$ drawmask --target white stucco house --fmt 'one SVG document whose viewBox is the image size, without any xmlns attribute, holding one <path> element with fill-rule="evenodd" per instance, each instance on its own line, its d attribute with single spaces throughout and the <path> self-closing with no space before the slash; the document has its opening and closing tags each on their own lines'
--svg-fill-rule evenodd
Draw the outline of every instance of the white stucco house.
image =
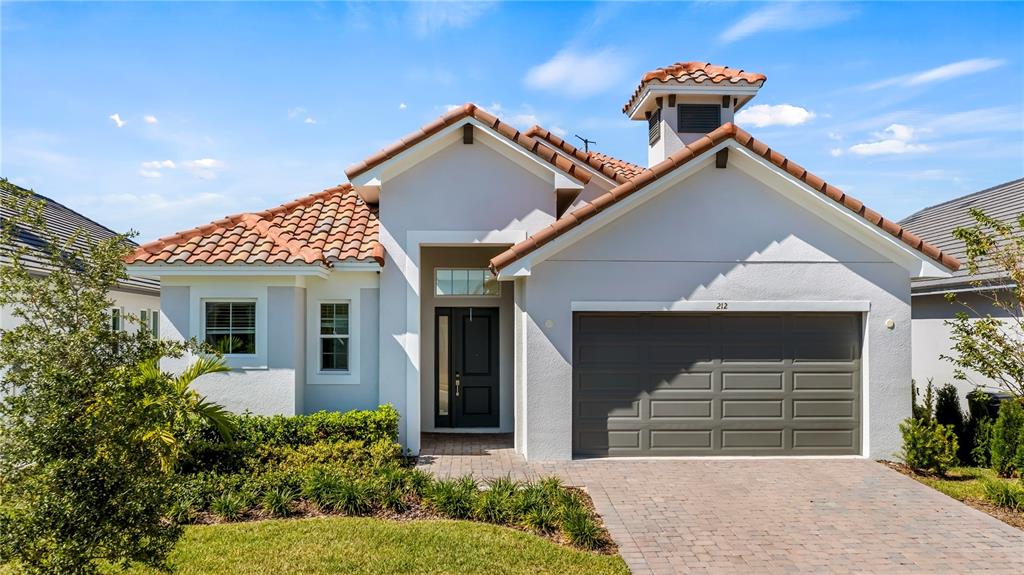
<svg viewBox="0 0 1024 575">
<path fill-rule="evenodd" d="M 1012 280 L 991 262 L 980 264 L 977 274 L 971 275 L 966 266 L 945 278 L 916 278 L 912 284 L 913 363 L 912 372 L 915 380 L 923 387 L 929 379 L 938 387 L 950 382 L 957 386 L 964 404 L 966 394 L 977 386 L 990 391 L 999 391 L 999 384 L 975 372 L 966 373 L 967 381 L 954 379 L 955 365 L 941 356 L 953 356 L 950 327 L 945 324 L 960 311 L 974 317 L 992 316 L 1013 325 L 1015 321 L 1005 309 L 993 305 L 991 295 L 997 291 L 1005 301 L 1015 301 Z M 1004 221 L 1013 221 L 1024 212 L 1024 177 L 920 210 L 900 222 L 902 226 L 913 231 L 954 257 L 966 259 L 966 246 L 952 235 L 955 229 L 973 227 L 976 223 L 970 213 L 973 208 Z M 954 293 L 957 301 L 949 302 L 946 293 Z"/>
<path fill-rule="evenodd" d="M 110 310 L 109 320 L 112 329 L 131 331 L 146 329 L 155 333 L 159 331 L 160 286 L 156 278 L 131 276 L 108 294 L 113 304 Z M 115 237 L 116 232 L 48 197 L 21 189 L 23 193 L 28 193 L 32 199 L 43 203 L 42 216 L 47 229 L 62 241 L 67 242 L 76 232 L 81 231 L 78 246 L 85 247 L 86 236 L 96 241 Z M 11 249 L 27 248 L 21 261 L 30 272 L 42 275 L 50 272 L 42 238 L 32 230 L 20 227 L 12 238 L 15 244 L 0 252 L 0 265 L 10 265 Z M 14 315 L 8 306 L 0 306 L 0 329 L 12 329 L 21 323 L 21 318 Z M 10 195 L 6 187 L 0 191 L 5 199 L 0 210 L 0 218 L 8 218 L 14 215 L 7 200 Z"/>
<path fill-rule="evenodd" d="M 899 448 L 897 423 L 911 412 L 911 280 L 947 276 L 960 262 L 812 174 L 732 123 L 734 113 L 757 95 L 765 76 L 721 66 L 687 61 L 646 73 L 622 112 L 648 125 L 647 168 L 575 148 L 541 127 L 520 131 L 471 103 L 458 108 L 345 171 L 348 182 L 261 212 L 236 215 L 142 245 L 129 260 L 131 272 L 161 279 L 162 337 L 203 339 L 225 351 L 234 371 L 199 382 L 203 393 L 233 409 L 285 414 L 393 405 L 402 413 L 401 442 L 417 453 L 423 432 L 515 433 L 515 448 L 531 460 L 640 455 L 838 455 L 888 457 Z"/>
</svg>

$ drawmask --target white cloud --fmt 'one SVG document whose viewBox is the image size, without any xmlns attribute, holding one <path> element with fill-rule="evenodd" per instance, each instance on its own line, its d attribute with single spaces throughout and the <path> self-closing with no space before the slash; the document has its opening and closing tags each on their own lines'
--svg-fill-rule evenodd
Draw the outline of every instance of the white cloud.
<svg viewBox="0 0 1024 575">
<path fill-rule="evenodd" d="M 145 115 L 143 119 L 146 124 L 148 124 L 153 125 L 158 123 L 158 119 L 154 116 L 152 115 Z"/>
<path fill-rule="evenodd" d="M 119 114 L 116 113 L 109 116 L 109 117 L 115 124 L 117 128 L 123 127 L 126 123 L 126 121 L 122 120 Z"/>
<path fill-rule="evenodd" d="M 743 124 L 750 124 L 758 128 L 778 125 L 787 126 L 797 126 L 805 123 L 816 117 L 815 113 L 802 107 L 787 104 L 771 105 L 761 104 L 743 108 L 736 116 L 736 122 Z"/>
<path fill-rule="evenodd" d="M 616 86 L 624 76 L 628 65 L 626 58 L 613 49 L 609 48 L 582 54 L 567 48 L 562 50 L 546 62 L 530 69 L 524 79 L 524 83 L 531 88 L 550 91 L 576 98 L 594 95 Z"/>
<path fill-rule="evenodd" d="M 152 170 L 140 169 L 138 172 L 139 175 L 146 178 L 158 178 L 162 177 L 162 173 L 156 170 Z"/>
<path fill-rule="evenodd" d="M 557 125 L 553 125 L 550 129 L 550 131 L 560 137 L 564 138 L 568 132 L 565 128 Z"/>
<path fill-rule="evenodd" d="M 317 123 L 316 120 L 311 117 L 306 117 L 303 122 L 306 124 L 315 124 Z"/>
<path fill-rule="evenodd" d="M 172 169 L 176 167 L 173 161 L 169 160 L 163 160 L 161 161 L 150 161 L 142 162 L 139 166 L 143 169 L 159 169 L 163 168 Z"/>
<path fill-rule="evenodd" d="M 447 28 L 466 28 L 495 6 L 494 2 L 465 2 L 443 1 L 432 1 L 430 2 L 419 2 L 411 4 L 409 16 L 416 33 L 421 36 L 426 36 Z"/>
<path fill-rule="evenodd" d="M 202 158 L 204 159 L 193 160 L 182 162 L 182 166 L 191 173 L 196 176 L 203 179 L 215 179 L 218 172 L 226 168 L 226 164 L 220 160 L 209 158 Z"/>
<path fill-rule="evenodd" d="M 748 14 L 721 33 L 719 40 L 727 44 L 766 31 L 799 30 L 807 30 L 824 27 L 850 18 L 854 14 L 848 8 L 820 3 L 807 3 L 785 2 L 758 9 Z"/>
<path fill-rule="evenodd" d="M 288 118 L 293 119 L 302 116 L 306 115 L 306 109 L 302 107 L 292 107 L 287 112 Z"/>
<path fill-rule="evenodd" d="M 830 155 L 833 157 L 838 157 L 843 155 L 844 151 L 843 149 L 839 148 L 832 148 L 830 151 Z"/>
<path fill-rule="evenodd" d="M 980 73 L 1000 67 L 1006 64 L 1006 60 L 987 58 L 978 58 L 959 61 L 918 72 L 894 77 L 867 85 L 864 89 L 871 90 L 897 85 L 908 86 L 918 86 L 957 78 Z"/>
<path fill-rule="evenodd" d="M 403 110 L 407 109 L 407 104 L 404 102 L 400 102 L 399 106 L 398 107 L 399 110 Z"/>
<path fill-rule="evenodd" d="M 848 149 L 852 153 L 863 156 L 897 155 L 932 151 L 931 147 L 927 145 L 913 142 L 917 135 L 917 130 L 908 125 L 900 124 L 892 124 L 881 132 L 875 133 L 873 141 L 853 145 Z"/>
</svg>

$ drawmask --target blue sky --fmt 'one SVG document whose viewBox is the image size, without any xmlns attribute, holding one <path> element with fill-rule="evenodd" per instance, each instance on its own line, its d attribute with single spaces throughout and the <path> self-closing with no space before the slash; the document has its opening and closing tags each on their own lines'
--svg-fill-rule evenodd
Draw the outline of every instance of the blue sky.
<svg viewBox="0 0 1024 575">
<path fill-rule="evenodd" d="M 889 217 L 902 218 L 919 208 L 1024 175 L 1024 4 L 955 3 L 696 3 L 387 3 L 152 3 L 2 3 L 0 174 L 120 230 L 136 229 L 144 241 L 232 213 L 263 209 L 344 181 L 344 168 L 443 113 L 448 106 L 471 100 L 524 129 L 537 122 L 555 131 L 597 140 L 595 149 L 641 164 L 646 162 L 646 127 L 621 115 L 621 107 L 645 71 L 678 61 L 702 60 L 763 73 L 769 78 L 739 123 L 762 140 Z"/>
</svg>

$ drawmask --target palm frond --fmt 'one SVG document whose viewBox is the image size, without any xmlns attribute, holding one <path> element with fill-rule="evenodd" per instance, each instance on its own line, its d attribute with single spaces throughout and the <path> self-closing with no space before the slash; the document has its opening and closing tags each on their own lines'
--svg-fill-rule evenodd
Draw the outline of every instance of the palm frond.
<svg viewBox="0 0 1024 575">
<path fill-rule="evenodd" d="M 211 355 L 202 355 L 197 358 L 179 375 L 174 379 L 180 388 L 185 388 L 201 376 L 214 373 L 229 372 L 231 369 L 225 362 L 223 358 Z"/>
</svg>

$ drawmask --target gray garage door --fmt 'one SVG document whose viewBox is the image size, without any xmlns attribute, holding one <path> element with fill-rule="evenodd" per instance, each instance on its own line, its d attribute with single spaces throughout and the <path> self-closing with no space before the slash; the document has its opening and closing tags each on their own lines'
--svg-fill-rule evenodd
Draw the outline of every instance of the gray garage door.
<svg viewBox="0 0 1024 575">
<path fill-rule="evenodd" d="M 861 321 L 859 314 L 627 314 L 603 313 L 574 313 L 573 386 L 573 450 L 580 456 L 725 455 L 811 455 L 860 453 Z"/>
</svg>

